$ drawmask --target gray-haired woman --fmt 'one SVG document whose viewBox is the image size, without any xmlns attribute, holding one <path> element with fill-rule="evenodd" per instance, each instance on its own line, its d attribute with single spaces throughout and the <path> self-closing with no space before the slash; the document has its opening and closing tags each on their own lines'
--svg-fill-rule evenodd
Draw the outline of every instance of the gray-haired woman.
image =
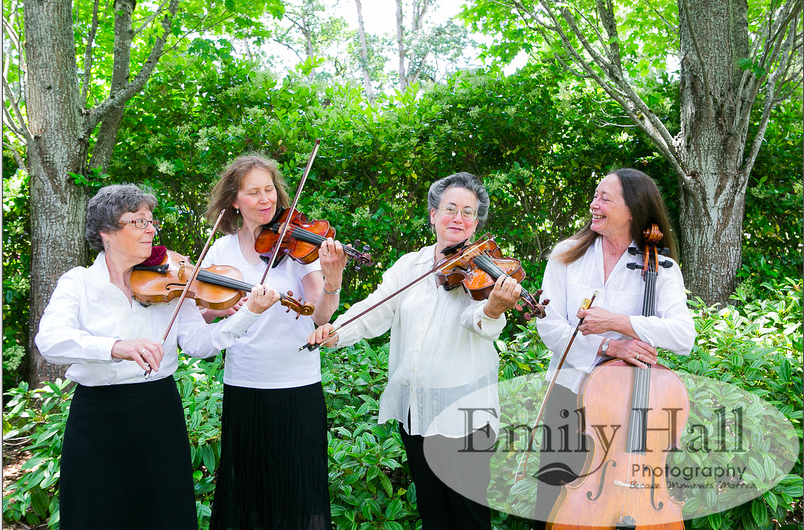
<svg viewBox="0 0 804 530">
<path fill-rule="evenodd" d="M 35 342 L 43 357 L 54 364 L 70 364 L 65 376 L 77 383 L 65 430 L 60 473 L 60 529 L 196 529 L 197 522 L 188 436 L 181 401 L 173 376 L 178 364 L 177 345 L 193 356 L 208 357 L 233 344 L 264 311 L 278 300 L 278 293 L 266 286 L 255 286 L 247 305 L 223 323 L 207 325 L 192 300 L 185 301 L 165 342 L 161 341 L 178 300 L 165 304 L 142 305 L 133 300 L 130 279 L 134 267 L 149 258 L 159 221 L 152 218 L 157 199 L 133 185 L 115 185 L 102 188 L 88 203 L 86 238 L 99 253 L 91 267 L 76 267 L 61 276 L 41 320 Z"/>
<path fill-rule="evenodd" d="M 498 396 L 496 388 L 499 360 L 493 344 L 506 324 L 504 313 L 516 304 L 522 289 L 513 278 L 500 277 L 487 300 L 474 302 L 462 289 L 443 290 L 433 280 L 421 282 L 339 331 L 334 340 L 328 335 L 334 326 L 326 324 L 307 339 L 311 343 L 346 346 L 365 338 L 377 337 L 390 329 L 389 382 L 380 400 L 379 421 L 398 420 L 417 494 L 417 502 L 424 529 L 490 529 L 490 512 L 485 498 L 490 476 L 488 465 L 491 452 L 483 452 L 493 444 L 497 427 Z M 382 283 L 369 297 L 353 306 L 333 323 L 338 325 L 425 273 L 444 257 L 442 251 L 470 239 L 488 213 L 489 197 L 480 180 L 470 173 L 457 173 L 433 183 L 428 193 L 429 221 L 436 235 L 436 243 L 403 256 L 384 274 Z M 478 452 L 465 451 L 465 447 L 474 447 Z"/>
</svg>

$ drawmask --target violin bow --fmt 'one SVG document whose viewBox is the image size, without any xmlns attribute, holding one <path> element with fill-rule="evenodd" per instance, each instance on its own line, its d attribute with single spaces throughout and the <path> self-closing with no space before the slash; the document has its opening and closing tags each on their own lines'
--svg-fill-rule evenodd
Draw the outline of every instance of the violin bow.
<svg viewBox="0 0 804 530">
<path fill-rule="evenodd" d="M 161 342 L 163 347 L 177 316 L 179 311 L 192 283 L 196 278 L 200 269 L 201 263 L 205 256 L 211 242 L 226 210 L 224 208 L 220 213 L 206 242 L 204 247 L 197 260 L 190 277 L 186 283 L 168 325 Z M 148 380 L 151 370 L 149 365 L 149 369 L 145 371 L 144 376 Z"/>
<path fill-rule="evenodd" d="M 294 211 L 297 205 L 304 185 L 311 169 L 312 164 L 317 154 L 321 140 L 316 139 L 305 169 L 299 184 L 293 201 L 290 207 L 290 212 Z M 270 260 L 260 283 L 264 284 L 266 278 L 269 272 L 273 267 L 280 249 L 281 245 L 290 225 L 290 216 L 287 221 L 283 224 L 278 238 L 275 244 Z"/>
<path fill-rule="evenodd" d="M 433 269 L 429 270 L 403 287 L 392 293 L 390 295 L 374 304 L 368 308 L 329 331 L 328 339 L 337 334 L 338 331 L 347 325 L 357 320 L 366 314 L 372 311 L 392 298 L 396 296 L 435 273 L 440 268 L 437 264 Z M 297 351 L 300 352 L 305 349 L 312 351 L 319 348 L 320 344 L 311 344 L 307 343 L 299 348 Z"/>
<path fill-rule="evenodd" d="M 441 251 L 446 257 L 437 263 L 429 270 L 420 276 L 363 311 L 329 331 L 328 339 L 337 334 L 337 331 L 349 324 L 357 320 L 399 294 L 437 272 L 442 268 L 449 265 L 450 261 L 462 255 L 461 249 L 463 249 L 468 239 L 446 248 Z M 305 349 L 312 351 L 319 348 L 320 344 L 312 344 L 307 343 L 296 350 L 300 352 Z"/>
<path fill-rule="evenodd" d="M 537 429 L 542 420 L 547 402 L 556 383 L 558 376 L 581 325 L 585 319 L 581 318 L 578 322 L 574 331 L 564 351 L 550 383 L 541 406 L 529 438 L 528 445 L 525 458 L 518 468 L 515 474 L 515 482 L 519 482 L 525 478 L 527 470 L 528 461 Z M 581 305 L 580 309 L 588 309 L 590 308 L 597 294 L 596 290 L 590 299 L 584 299 Z"/>
</svg>

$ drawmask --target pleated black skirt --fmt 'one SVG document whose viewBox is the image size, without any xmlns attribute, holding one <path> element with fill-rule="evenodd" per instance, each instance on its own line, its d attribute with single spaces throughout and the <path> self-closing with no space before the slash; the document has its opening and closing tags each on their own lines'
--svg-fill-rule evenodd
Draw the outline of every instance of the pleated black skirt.
<svg viewBox="0 0 804 530">
<path fill-rule="evenodd" d="M 77 386 L 70 407 L 63 444 L 60 475 L 60 530 L 129 529 L 193 530 L 198 529 L 188 435 L 180 397 L 174 379 L 170 378 L 145 383 L 96 387 Z"/>
<path fill-rule="evenodd" d="M 331 524 L 328 484 L 326 425 L 326 410 L 321 383 L 287 389 L 253 389 L 224 385 L 222 428 L 222 450 L 210 525 L 210 530 L 330 530 Z"/>
</svg>

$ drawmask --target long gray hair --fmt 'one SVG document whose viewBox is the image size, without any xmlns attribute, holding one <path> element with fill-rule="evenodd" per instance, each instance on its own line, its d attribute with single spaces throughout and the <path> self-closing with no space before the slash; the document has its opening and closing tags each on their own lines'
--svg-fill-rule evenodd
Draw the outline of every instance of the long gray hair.
<svg viewBox="0 0 804 530">
<path fill-rule="evenodd" d="M 124 213 L 137 211 L 144 205 L 152 212 L 158 202 L 154 195 L 144 191 L 132 184 L 119 184 L 106 186 L 100 189 L 95 196 L 90 199 L 87 207 L 85 237 L 93 249 L 99 251 L 104 250 L 101 232 L 112 233 L 122 229 L 123 225 L 118 222 Z"/>
<path fill-rule="evenodd" d="M 472 174 L 465 172 L 459 172 L 436 181 L 430 186 L 428 194 L 428 210 L 439 209 L 444 192 L 451 187 L 462 187 L 471 191 L 476 195 L 478 202 L 478 227 L 482 226 L 487 219 L 490 201 L 488 193 L 479 178 Z"/>
</svg>

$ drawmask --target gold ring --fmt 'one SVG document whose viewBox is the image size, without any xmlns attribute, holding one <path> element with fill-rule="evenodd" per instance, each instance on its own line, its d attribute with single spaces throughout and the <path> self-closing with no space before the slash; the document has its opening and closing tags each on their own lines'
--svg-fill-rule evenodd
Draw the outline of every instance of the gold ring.
<svg viewBox="0 0 804 530">
<path fill-rule="evenodd" d="M 635 358 L 638 362 L 639 359 L 640 355 L 641 354 L 637 353 Z"/>
</svg>

